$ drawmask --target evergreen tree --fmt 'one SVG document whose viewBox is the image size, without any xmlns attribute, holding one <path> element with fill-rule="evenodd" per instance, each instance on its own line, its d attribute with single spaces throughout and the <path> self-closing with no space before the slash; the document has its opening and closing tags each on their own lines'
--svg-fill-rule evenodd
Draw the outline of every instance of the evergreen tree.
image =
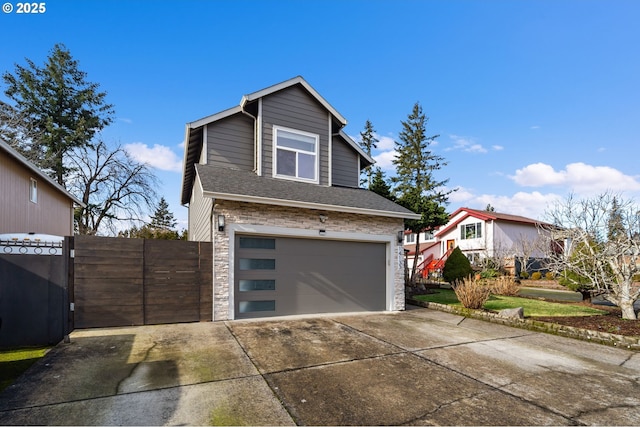
<svg viewBox="0 0 640 427">
<path fill-rule="evenodd" d="M 626 231 L 624 225 L 624 219 L 622 215 L 621 208 L 620 204 L 617 197 L 613 197 L 609 213 L 607 224 L 607 241 L 615 241 L 626 238 Z"/>
<path fill-rule="evenodd" d="M 151 217 L 151 222 L 149 226 L 165 230 L 169 230 L 176 226 L 177 222 L 174 217 L 173 213 L 169 210 L 169 206 L 164 197 L 162 196 L 154 213 Z"/>
<path fill-rule="evenodd" d="M 450 255 L 445 262 L 442 273 L 445 281 L 455 286 L 464 279 L 469 277 L 474 273 L 469 260 L 462 252 L 459 247 L 455 247 Z"/>
<path fill-rule="evenodd" d="M 372 180 L 369 186 L 369 190 L 374 192 L 388 199 L 393 201 L 395 200 L 391 191 L 391 187 L 390 186 L 385 179 L 383 171 L 379 168 L 375 168 L 375 172 L 373 174 Z"/>
<path fill-rule="evenodd" d="M 485 211 L 491 212 L 495 212 L 495 208 L 490 204 L 487 204 L 486 209 L 485 207 Z"/>
<path fill-rule="evenodd" d="M 426 131 L 427 118 L 423 113 L 421 105 L 416 103 L 406 121 L 402 121 L 403 128 L 399 135 L 400 141 L 395 142 L 397 154 L 393 162 L 396 167 L 396 176 L 391 180 L 396 184 L 395 191 L 399 203 L 412 211 L 422 215 L 421 219 L 415 220 L 409 220 L 405 222 L 406 228 L 417 234 L 415 245 L 416 261 L 419 251 L 419 233 L 426 229 L 431 230 L 438 226 L 446 224 L 448 217 L 444 207 L 448 200 L 448 195 L 452 192 L 442 190 L 449 180 L 437 181 L 432 174 L 447 164 L 441 156 L 434 154 L 430 147 L 439 135 L 427 136 Z M 411 284 L 415 283 L 417 262 L 414 261 L 410 279 Z"/>
<path fill-rule="evenodd" d="M 27 66 L 16 65 L 15 75 L 7 72 L 2 75 L 6 84 L 5 95 L 15 103 L 14 110 L 24 121 L 25 127 L 37 134 L 38 141 L 25 140 L 19 144 L 22 151 L 30 151 L 27 156 L 36 162 L 43 170 L 48 170 L 59 184 L 64 185 L 67 171 L 65 159 L 68 152 L 77 147 L 89 146 L 94 135 L 112 122 L 114 113 L 112 105 L 105 103 L 106 92 L 99 92 L 99 84 L 86 82 L 86 73 L 80 70 L 78 63 L 63 44 L 55 44 L 43 68 L 26 58 Z"/>
<path fill-rule="evenodd" d="M 372 150 L 378 147 L 376 143 L 380 141 L 375 137 L 375 131 L 371 122 L 367 118 L 365 125 L 365 129 L 360 133 L 361 139 L 360 145 L 371 158 Z M 361 184 L 367 184 L 367 188 L 371 189 L 373 177 L 372 165 L 365 167 L 366 179 L 361 180 Z"/>
</svg>

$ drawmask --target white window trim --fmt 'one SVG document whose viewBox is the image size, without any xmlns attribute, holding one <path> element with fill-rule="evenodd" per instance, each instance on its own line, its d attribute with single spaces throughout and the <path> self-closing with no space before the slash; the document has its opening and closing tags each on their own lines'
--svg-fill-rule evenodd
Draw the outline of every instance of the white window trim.
<svg viewBox="0 0 640 427">
<path fill-rule="evenodd" d="M 470 240 L 481 239 L 483 235 L 482 230 L 482 222 L 476 222 L 472 223 L 460 224 L 460 240 Z M 466 232 L 465 234 L 466 227 L 471 225 L 474 226 L 475 230 L 475 237 L 466 238 Z"/>
<path fill-rule="evenodd" d="M 33 178 L 30 178 L 29 191 L 29 200 L 33 203 L 37 203 L 38 196 L 37 191 L 37 180 Z"/>
<path fill-rule="evenodd" d="M 319 177 L 320 173 L 319 168 L 319 145 L 320 143 L 318 134 L 311 133 L 290 128 L 274 125 L 272 133 L 272 157 L 273 161 L 272 174 L 274 178 L 291 180 L 296 181 L 310 183 L 319 184 Z M 294 176 L 283 175 L 277 174 L 277 152 L 278 148 L 277 143 L 277 131 L 284 131 L 316 139 L 315 140 L 315 179 L 307 179 Z M 288 148 L 284 148 L 285 150 L 298 152 L 297 150 Z M 305 153 L 310 153 L 305 151 L 298 151 Z"/>
</svg>

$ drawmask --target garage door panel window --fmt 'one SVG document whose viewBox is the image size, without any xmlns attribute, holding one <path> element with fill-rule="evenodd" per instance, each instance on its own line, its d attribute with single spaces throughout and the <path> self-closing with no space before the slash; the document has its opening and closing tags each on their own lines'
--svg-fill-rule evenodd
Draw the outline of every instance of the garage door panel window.
<svg viewBox="0 0 640 427">
<path fill-rule="evenodd" d="M 239 268 L 244 271 L 251 270 L 275 270 L 275 259 L 246 258 L 241 258 L 239 261 Z"/>
<path fill-rule="evenodd" d="M 264 291 L 270 291 L 275 290 L 276 285 L 275 280 L 263 279 L 257 280 L 252 280 L 241 279 L 239 282 L 239 292 Z"/>
<path fill-rule="evenodd" d="M 263 238 L 243 237 L 239 237 L 239 247 L 242 249 L 275 249 L 275 238 Z"/>
<path fill-rule="evenodd" d="M 275 311 L 275 300 L 263 300 L 259 301 L 239 301 L 239 312 L 242 313 L 260 312 L 269 311 Z"/>
</svg>

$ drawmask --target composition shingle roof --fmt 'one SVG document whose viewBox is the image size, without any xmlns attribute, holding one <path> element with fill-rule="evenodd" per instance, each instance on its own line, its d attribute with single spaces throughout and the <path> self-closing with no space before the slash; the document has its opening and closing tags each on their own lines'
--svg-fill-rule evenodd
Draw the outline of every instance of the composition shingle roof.
<svg viewBox="0 0 640 427">
<path fill-rule="evenodd" d="M 231 200 L 285 206 L 302 207 L 334 211 L 357 213 L 380 216 L 415 219 L 420 216 L 389 200 L 373 192 L 358 188 L 336 187 L 330 187 L 260 176 L 252 172 L 216 166 L 196 164 L 196 171 L 200 179 L 205 196 L 226 200 Z"/>
</svg>

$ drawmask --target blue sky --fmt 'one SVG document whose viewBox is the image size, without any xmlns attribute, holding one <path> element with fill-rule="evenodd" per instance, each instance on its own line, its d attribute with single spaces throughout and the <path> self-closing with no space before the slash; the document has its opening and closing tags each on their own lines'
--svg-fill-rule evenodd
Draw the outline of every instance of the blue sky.
<svg viewBox="0 0 640 427">
<path fill-rule="evenodd" d="M 167 200 L 181 227 L 186 227 L 187 209 L 179 205 L 184 124 L 239 104 L 240 97 L 300 74 L 350 122 L 344 131 L 356 138 L 369 118 L 382 141 L 373 156 L 388 174 L 392 174 L 393 141 L 416 100 L 420 102 L 429 119 L 428 134 L 440 135 L 433 149 L 450 163 L 438 173 L 437 179 L 449 179 L 449 187 L 459 189 L 450 196 L 450 212 L 461 206 L 482 209 L 489 203 L 501 212 L 541 218 L 547 205 L 571 192 L 588 197 L 609 189 L 640 200 L 639 148 L 640 122 L 640 1 L 452 1 L 357 0 L 289 1 L 46 1 L 46 12 L 39 15 L 16 15 L 13 0 L 14 13 L 0 13 L 1 48 L 0 71 L 12 71 L 28 57 L 41 65 L 55 43 L 64 43 L 91 80 L 108 92 L 108 102 L 115 105 L 117 120 L 102 133 L 106 140 L 126 146 L 139 160 L 150 162 L 162 183 L 159 191 Z"/>
</svg>

